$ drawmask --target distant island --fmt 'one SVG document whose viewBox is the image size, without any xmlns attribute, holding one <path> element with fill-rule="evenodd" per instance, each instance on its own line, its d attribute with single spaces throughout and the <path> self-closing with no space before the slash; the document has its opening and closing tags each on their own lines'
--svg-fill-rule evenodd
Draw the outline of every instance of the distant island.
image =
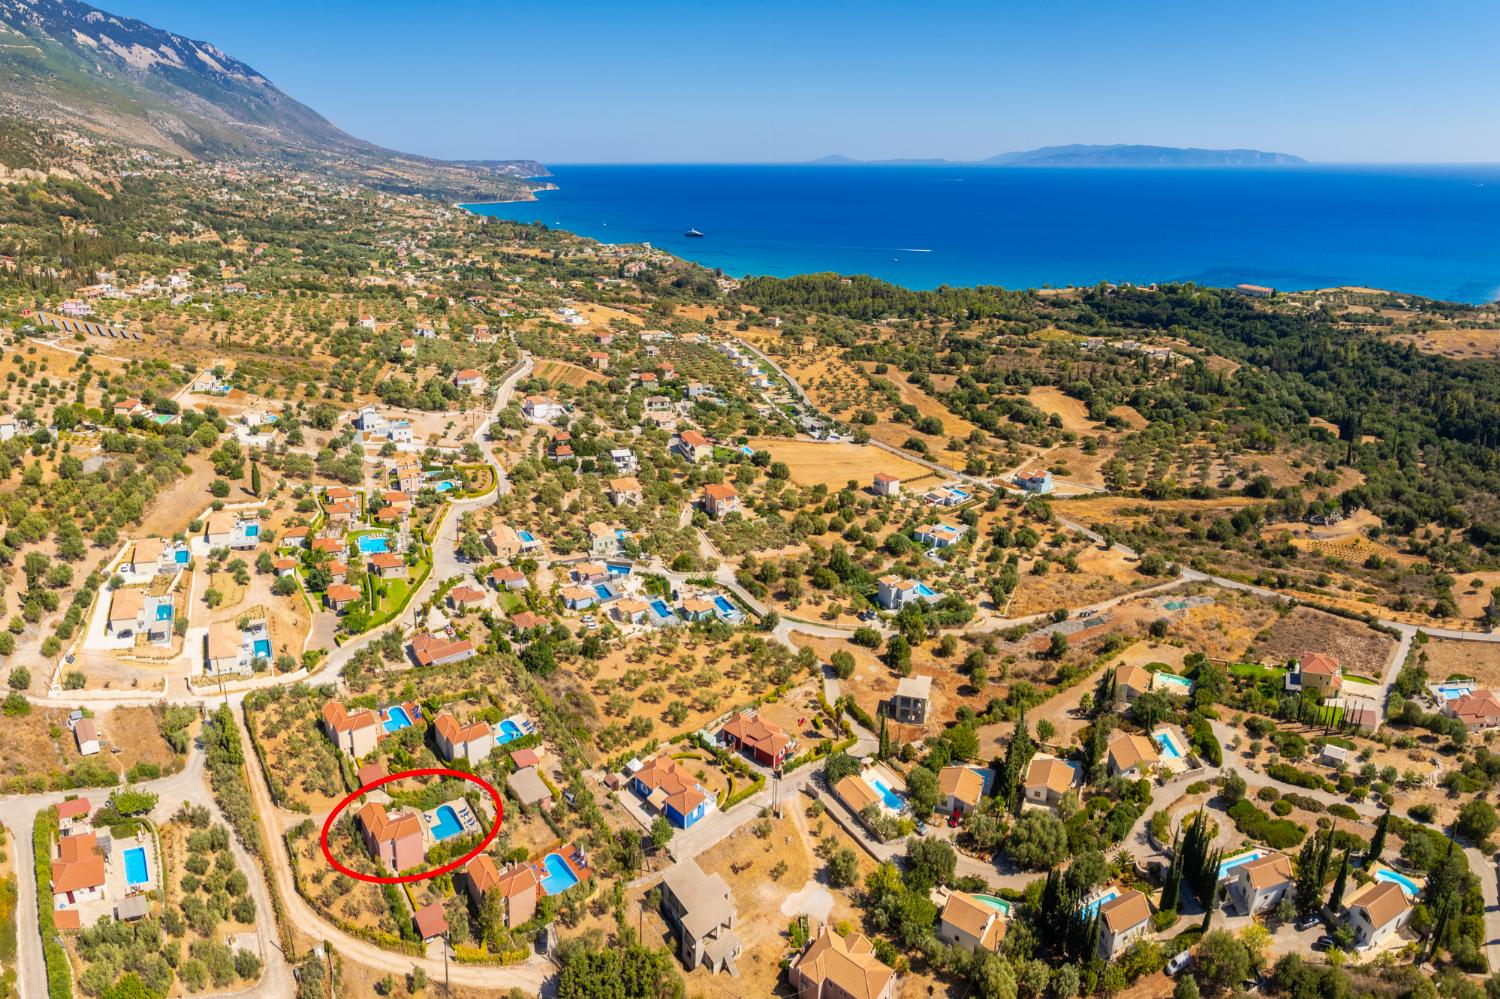
<svg viewBox="0 0 1500 999">
<path fill-rule="evenodd" d="M 928 159 L 859 160 L 841 155 L 831 155 L 812 161 L 812 165 L 945 165 L 1049 167 L 1260 167 L 1305 165 L 1308 161 L 1292 154 L 1248 149 L 1202 149 L 1129 144 L 1101 145 L 1072 144 L 1005 153 L 976 161 Z"/>
</svg>

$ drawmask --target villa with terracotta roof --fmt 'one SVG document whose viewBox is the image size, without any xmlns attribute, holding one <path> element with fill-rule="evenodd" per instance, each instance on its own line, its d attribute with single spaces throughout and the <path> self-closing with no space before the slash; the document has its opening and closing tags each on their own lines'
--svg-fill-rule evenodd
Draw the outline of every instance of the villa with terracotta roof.
<svg viewBox="0 0 1500 999">
<path fill-rule="evenodd" d="M 460 612 L 476 608 L 482 605 L 486 596 L 483 590 L 465 585 L 460 585 L 451 590 L 448 594 L 447 599 L 450 608 Z"/>
<path fill-rule="evenodd" d="M 869 805 L 881 803 L 881 799 L 870 783 L 858 775 L 852 774 L 841 779 L 833 788 L 835 795 L 856 815 L 860 815 Z"/>
<path fill-rule="evenodd" d="M 529 581 L 521 570 L 511 567 L 502 567 L 492 571 L 487 577 L 488 581 L 498 589 L 505 590 L 517 590 L 529 588 Z"/>
<path fill-rule="evenodd" d="M 1444 702 L 1442 712 L 1449 717 L 1460 720 L 1469 732 L 1476 732 L 1481 730 L 1500 726 L 1500 697 L 1492 690 L 1485 689 L 1470 692 L 1458 697 Z"/>
<path fill-rule="evenodd" d="M 1151 924 L 1150 905 L 1145 895 L 1134 889 L 1124 889 L 1116 897 L 1097 907 L 1100 923 L 1097 950 L 1099 957 L 1105 960 L 1112 960 L 1148 931 Z"/>
<path fill-rule="evenodd" d="M 368 561 L 371 568 L 381 579 L 388 579 L 397 578 L 404 579 L 408 577 L 408 568 L 405 560 L 401 555 L 391 552 L 376 552 L 370 556 Z"/>
<path fill-rule="evenodd" d="M 1399 884 L 1389 881 L 1376 881 L 1349 901 L 1345 913 L 1345 919 L 1355 935 L 1356 946 L 1360 949 L 1368 949 L 1383 942 L 1409 922 L 1413 911 L 1412 904 Z"/>
<path fill-rule="evenodd" d="M 541 880 L 535 867 L 527 863 L 515 864 L 501 873 L 487 854 L 481 854 L 468 863 L 466 870 L 467 892 L 476 909 L 480 909 L 486 896 L 491 892 L 500 893 L 502 915 L 506 928 L 513 928 L 529 921 L 535 915 L 537 900 L 541 893 Z"/>
<path fill-rule="evenodd" d="M 1294 874 L 1291 859 L 1281 853 L 1270 853 L 1239 865 L 1232 869 L 1232 879 L 1228 887 L 1228 893 L 1235 912 L 1240 915 L 1252 915 L 1273 908 L 1293 890 Z"/>
<path fill-rule="evenodd" d="M 700 500 L 700 506 L 709 516 L 717 519 L 740 508 L 740 497 L 732 485 L 711 483 L 704 486 Z"/>
<path fill-rule="evenodd" d="M 672 449 L 690 462 L 694 463 L 712 456 L 712 444 L 700 433 L 693 430 L 688 430 L 681 433 Z"/>
<path fill-rule="evenodd" d="M 938 937 L 944 942 L 972 952 L 978 947 L 993 952 L 997 951 L 1007 929 L 1007 917 L 999 907 L 985 903 L 967 892 L 953 890 L 948 897 L 941 914 Z"/>
<path fill-rule="evenodd" d="M 466 640 L 453 640 L 442 634 L 422 633 L 414 636 L 409 643 L 414 658 L 420 666 L 438 665 L 459 662 L 472 657 L 475 653 L 473 644 Z"/>
<path fill-rule="evenodd" d="M 1117 732 L 1108 743 L 1107 754 L 1109 772 L 1115 776 L 1140 777 L 1144 769 L 1159 762 L 1160 758 L 1155 742 L 1148 736 L 1139 734 Z"/>
<path fill-rule="evenodd" d="M 58 842 L 57 856 L 52 865 L 50 886 L 53 897 L 52 909 L 67 909 L 104 898 L 106 894 L 106 862 L 98 847 L 96 833 L 86 832 L 60 838 Z"/>
<path fill-rule="evenodd" d="M 1115 676 L 1115 696 L 1117 701 L 1128 704 L 1134 702 L 1140 695 L 1150 691 L 1152 684 L 1152 673 L 1138 665 L 1128 664 L 1117 669 Z"/>
<path fill-rule="evenodd" d="M 414 811 L 404 810 L 388 813 L 380 802 L 369 802 L 356 814 L 366 848 L 377 862 L 381 863 L 393 874 L 420 866 L 424 860 L 423 838 L 420 816 Z"/>
<path fill-rule="evenodd" d="M 936 809 L 946 814 L 966 815 L 977 807 L 983 797 L 986 781 L 984 775 L 974 768 L 966 766 L 946 766 L 938 772 L 939 801 Z"/>
<path fill-rule="evenodd" d="M 1023 799 L 1025 803 L 1056 809 L 1064 796 L 1078 781 L 1079 771 L 1065 761 L 1052 757 L 1037 755 L 1031 760 L 1023 782 Z"/>
<path fill-rule="evenodd" d="M 339 701 L 327 701 L 322 708 L 322 724 L 325 732 L 336 747 L 356 760 L 374 751 L 379 738 L 380 724 L 376 712 L 365 708 L 350 715 Z"/>
<path fill-rule="evenodd" d="M 788 980 L 799 999 L 895 999 L 899 991 L 899 979 L 895 971 L 875 957 L 873 943 L 862 934 L 852 933 L 843 938 L 825 924 L 803 951 L 789 965 L 787 971 Z"/>
<path fill-rule="evenodd" d="M 451 713 L 443 712 L 434 719 L 434 732 L 437 748 L 445 759 L 451 761 L 461 757 L 471 764 L 477 764 L 488 756 L 496 745 L 492 727 L 487 721 L 477 720 L 462 726 Z"/>
<path fill-rule="evenodd" d="M 1342 686 L 1342 673 L 1338 660 L 1331 655 L 1319 652 L 1308 652 L 1300 655 L 1296 661 L 1297 665 L 1295 670 L 1287 674 L 1285 683 L 1288 689 L 1305 689 L 1312 690 L 1324 696 L 1330 696 L 1338 693 Z"/>
<path fill-rule="evenodd" d="M 700 784 L 675 760 L 664 753 L 652 759 L 633 775 L 632 784 L 635 792 L 660 812 L 673 824 L 680 828 L 689 828 L 706 814 L 709 798 Z"/>
<path fill-rule="evenodd" d="M 900 494 L 901 486 L 901 481 L 898 477 L 882 472 L 874 473 L 872 488 L 876 495 L 884 497 L 896 496 Z"/>
<path fill-rule="evenodd" d="M 334 584 L 329 586 L 325 592 L 325 601 L 328 607 L 336 612 L 341 612 L 361 598 L 360 590 L 347 584 Z"/>
<path fill-rule="evenodd" d="M 749 712 L 741 712 L 730 719 L 719 732 L 719 741 L 731 745 L 753 757 L 758 762 L 767 766 L 776 766 L 783 762 L 787 754 L 796 744 L 794 739 L 788 735 L 779 727 Z"/>
<path fill-rule="evenodd" d="M 630 505 L 639 505 L 643 500 L 643 492 L 641 484 L 635 476 L 625 476 L 611 480 L 608 492 L 609 499 L 613 506 Z"/>
<path fill-rule="evenodd" d="M 484 388 L 485 381 L 481 372 L 476 369 L 466 368 L 455 372 L 453 376 L 453 384 L 460 389 L 466 389 L 477 392 Z"/>
</svg>

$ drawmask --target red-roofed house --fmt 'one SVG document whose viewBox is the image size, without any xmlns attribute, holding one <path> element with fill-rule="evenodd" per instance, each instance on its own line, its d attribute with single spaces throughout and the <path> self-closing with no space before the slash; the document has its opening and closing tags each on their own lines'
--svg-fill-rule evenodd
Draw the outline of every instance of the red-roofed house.
<svg viewBox="0 0 1500 999">
<path fill-rule="evenodd" d="M 690 430 L 682 432 L 674 446 L 674 450 L 689 461 L 694 463 L 712 456 L 712 445 L 703 435 L 696 431 Z"/>
<path fill-rule="evenodd" d="M 740 508 L 740 499 L 734 487 L 727 484 L 706 484 L 699 502 L 701 507 L 710 517 L 719 518 Z"/>
<path fill-rule="evenodd" d="M 322 725 L 326 733 L 339 749 L 356 759 L 367 755 L 375 749 L 380 728 L 378 717 L 374 711 L 364 709 L 352 714 L 348 713 L 341 703 L 329 700 L 322 707 Z"/>
<path fill-rule="evenodd" d="M 466 869 L 468 893 L 476 908 L 481 907 L 485 896 L 492 891 L 500 892 L 504 922 L 508 929 L 524 924 L 534 916 L 540 889 L 540 879 L 535 868 L 529 864 L 517 864 L 502 872 L 498 871 L 489 855 L 481 854 L 468 864 Z"/>
<path fill-rule="evenodd" d="M 756 761 L 768 766 L 778 766 L 795 745 L 795 740 L 777 726 L 748 712 L 741 712 L 730 719 L 719 732 L 720 742 L 732 745 L 753 757 Z"/>
<path fill-rule="evenodd" d="M 1341 669 L 1337 659 L 1328 654 L 1319 652 L 1308 652 L 1300 655 L 1297 660 L 1297 668 L 1295 672 L 1288 674 L 1286 683 L 1289 687 L 1313 690 L 1324 696 L 1329 696 L 1337 693 L 1341 689 L 1342 681 Z"/>
<path fill-rule="evenodd" d="M 462 757 L 472 764 L 477 763 L 487 757 L 495 746 L 493 731 L 489 723 L 484 721 L 475 721 L 462 726 L 452 714 L 444 712 L 437 716 L 434 722 L 435 741 L 440 752 L 447 761 Z"/>
<path fill-rule="evenodd" d="M 1450 717 L 1460 720 L 1471 733 L 1500 725 L 1500 698 L 1494 691 L 1486 689 L 1469 692 L 1463 696 L 1444 702 L 1443 713 Z"/>
<path fill-rule="evenodd" d="M 389 814 L 380 802 L 370 802 L 361 809 L 357 817 L 366 847 L 371 856 L 393 873 L 411 869 L 422 864 L 424 859 L 423 840 L 420 817 L 414 811 L 402 811 Z"/>
<path fill-rule="evenodd" d="M 635 791 L 661 812 L 671 822 L 680 828 L 689 828 L 706 814 L 708 796 L 692 776 L 667 754 L 657 756 L 634 774 L 632 781 Z"/>
<path fill-rule="evenodd" d="M 423 633 L 413 637 L 409 643 L 414 658 L 420 666 L 439 665 L 463 661 L 476 654 L 472 643 L 466 640 L 452 640 L 441 634 Z"/>
</svg>

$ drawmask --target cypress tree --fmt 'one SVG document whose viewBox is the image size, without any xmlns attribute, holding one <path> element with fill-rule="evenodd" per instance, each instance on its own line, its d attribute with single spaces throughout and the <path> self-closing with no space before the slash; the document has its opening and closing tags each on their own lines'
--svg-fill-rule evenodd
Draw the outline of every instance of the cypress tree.
<svg viewBox="0 0 1500 999">
<path fill-rule="evenodd" d="M 1388 806 L 1377 822 L 1365 859 L 1366 865 L 1379 861 L 1384 846 L 1391 814 Z"/>
<path fill-rule="evenodd" d="M 1330 911 L 1337 913 L 1340 909 L 1346 886 L 1350 865 L 1350 852 L 1347 847 L 1343 854 L 1340 868 L 1330 895 L 1328 905 Z"/>
<path fill-rule="evenodd" d="M 261 473 L 257 463 L 252 462 L 251 467 L 251 492 L 258 497 L 261 493 Z"/>
<path fill-rule="evenodd" d="M 1295 885 L 1295 902 L 1298 913 L 1303 915 L 1310 914 L 1317 909 L 1321 896 L 1321 881 L 1317 876 L 1317 844 L 1315 838 L 1305 841 L 1298 857 L 1297 874 Z"/>
<path fill-rule="evenodd" d="M 1336 822 L 1323 841 L 1323 848 L 1319 856 L 1317 869 L 1319 886 L 1326 881 L 1328 872 L 1332 857 L 1334 833 L 1336 832 Z"/>
</svg>

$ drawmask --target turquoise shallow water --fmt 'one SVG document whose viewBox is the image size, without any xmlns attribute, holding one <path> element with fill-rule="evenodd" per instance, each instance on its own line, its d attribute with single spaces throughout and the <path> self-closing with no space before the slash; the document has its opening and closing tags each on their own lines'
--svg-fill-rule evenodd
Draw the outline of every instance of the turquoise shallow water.
<svg viewBox="0 0 1500 999">
<path fill-rule="evenodd" d="M 552 167 L 558 191 L 540 193 L 537 202 L 468 206 L 481 214 L 558 226 L 606 242 L 645 242 L 731 274 L 866 273 L 915 288 L 988 283 L 1007 287 L 1186 280 L 1221 286 L 1250 282 L 1291 290 L 1353 283 L 1472 303 L 1494 299 L 1500 291 L 1500 167 L 1322 167 L 1267 169 L 1002 169 L 967 166 L 866 166 L 593 165 Z M 683 236 L 690 227 L 706 233 L 702 240 Z"/>
</svg>

